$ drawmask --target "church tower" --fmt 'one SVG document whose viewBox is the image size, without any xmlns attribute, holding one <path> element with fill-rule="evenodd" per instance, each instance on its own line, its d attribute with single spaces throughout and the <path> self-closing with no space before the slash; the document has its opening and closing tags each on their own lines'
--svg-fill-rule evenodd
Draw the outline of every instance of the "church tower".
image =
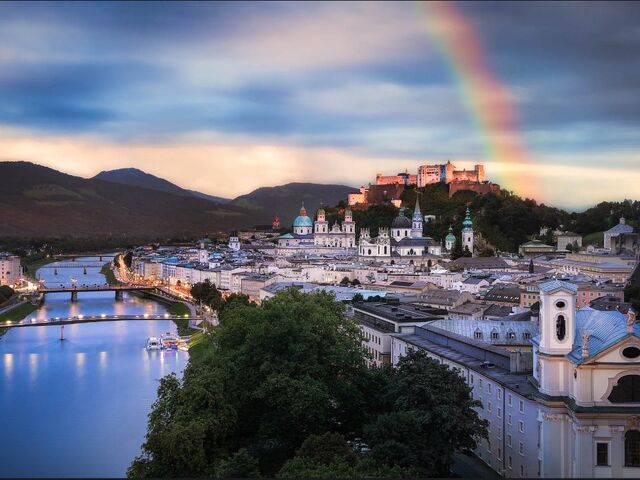
<svg viewBox="0 0 640 480">
<path fill-rule="evenodd" d="M 454 247 L 456 242 L 456 238 L 453 232 L 452 226 L 450 225 L 447 236 L 445 238 L 445 249 L 450 252 L 452 251 Z"/>
<path fill-rule="evenodd" d="M 473 224 L 469 208 L 467 206 L 465 218 L 463 222 L 462 237 L 462 245 L 463 251 L 466 246 L 473 255 L 474 252 L 474 237 Z"/>
<path fill-rule="evenodd" d="M 356 246 L 356 225 L 353 219 L 353 214 L 351 209 L 348 206 L 345 210 L 345 219 L 342 225 L 342 232 L 344 235 L 344 242 L 343 246 L 346 248 L 352 248 Z"/>
<path fill-rule="evenodd" d="M 555 396 L 566 396 L 570 390 L 573 367 L 565 357 L 573 351 L 576 332 L 576 308 L 577 286 L 565 281 L 552 280 L 539 285 L 540 297 L 539 330 L 539 342 L 537 347 L 534 343 L 534 376 L 538 382 L 540 391 L 545 394 Z"/>
<path fill-rule="evenodd" d="M 229 247 L 231 250 L 238 251 L 241 249 L 241 245 L 238 234 L 236 231 L 232 231 L 230 235 L 229 240 Z"/>
<path fill-rule="evenodd" d="M 418 198 L 416 196 L 416 203 L 412 219 L 412 223 L 411 236 L 413 238 L 423 238 L 423 218 L 420 209 Z"/>
<path fill-rule="evenodd" d="M 329 227 L 324 208 L 322 202 L 317 212 L 317 218 L 314 224 L 314 244 L 319 245 L 326 245 L 328 240 Z"/>
</svg>

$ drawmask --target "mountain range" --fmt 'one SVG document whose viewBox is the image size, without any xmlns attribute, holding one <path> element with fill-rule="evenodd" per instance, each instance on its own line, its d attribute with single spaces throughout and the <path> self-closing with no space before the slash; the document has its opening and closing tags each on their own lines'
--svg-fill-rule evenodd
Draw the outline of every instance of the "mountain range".
<svg viewBox="0 0 640 480">
<path fill-rule="evenodd" d="M 290 225 L 303 201 L 311 214 L 322 200 L 331 205 L 346 199 L 347 194 L 355 189 L 341 185 L 324 185 L 305 183 L 293 183 L 281 186 L 261 188 L 232 200 L 187 190 L 163 179 L 133 168 L 105 171 L 89 179 L 69 175 L 50 168 L 27 162 L 0 162 L 0 236 L 28 236 L 35 237 L 56 236 L 91 237 L 104 235 L 113 236 L 134 236 L 151 238 L 224 233 L 231 229 L 247 227 L 257 224 L 271 223 L 273 216 L 278 213 L 284 226 Z"/>
</svg>

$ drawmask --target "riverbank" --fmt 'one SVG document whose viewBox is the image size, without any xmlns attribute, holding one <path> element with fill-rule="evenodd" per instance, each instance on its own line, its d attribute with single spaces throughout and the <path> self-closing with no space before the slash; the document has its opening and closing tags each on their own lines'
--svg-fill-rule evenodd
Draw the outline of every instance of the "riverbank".
<svg viewBox="0 0 640 480">
<path fill-rule="evenodd" d="M 22 261 L 23 268 L 25 277 L 28 277 L 33 279 L 37 279 L 36 274 L 37 270 L 42 267 L 48 264 L 58 261 L 55 257 L 45 257 L 35 258 L 25 257 Z"/>
<path fill-rule="evenodd" d="M 16 322 L 21 320 L 38 309 L 38 306 L 33 304 L 29 302 L 24 302 L 18 306 L 4 313 L 0 314 L 0 324 L 4 324 L 7 322 Z M 0 327 L 0 338 L 8 331 L 10 327 Z"/>
<path fill-rule="evenodd" d="M 190 315 L 191 311 L 188 306 L 181 302 L 174 302 L 167 309 L 170 314 L 179 316 Z M 176 325 L 180 336 L 187 336 L 193 334 L 199 330 L 194 329 L 189 326 L 189 319 L 179 320 L 175 319 L 173 320 Z"/>
<path fill-rule="evenodd" d="M 102 267 L 100 272 L 105 278 L 106 282 L 110 285 L 119 285 L 122 283 L 115 276 L 112 269 L 113 262 L 108 262 Z M 117 258 L 119 257 L 114 257 Z"/>
</svg>

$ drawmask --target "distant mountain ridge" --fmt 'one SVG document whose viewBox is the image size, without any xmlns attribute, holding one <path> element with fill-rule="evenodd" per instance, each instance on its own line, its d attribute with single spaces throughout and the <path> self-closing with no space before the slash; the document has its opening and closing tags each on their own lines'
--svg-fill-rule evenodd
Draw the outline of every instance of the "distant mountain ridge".
<svg viewBox="0 0 640 480">
<path fill-rule="evenodd" d="M 136 168 L 123 168 L 106 171 L 102 171 L 92 178 L 95 179 L 150 189 L 187 197 L 195 197 L 219 203 L 228 203 L 230 199 L 214 196 L 191 190 L 185 189 L 166 180 L 148 173 Z"/>
<path fill-rule="evenodd" d="M 0 162 L 0 236 L 31 237 L 63 236 L 76 237 L 117 236 L 133 236 L 148 238 L 198 236 L 205 233 L 225 234 L 230 230 L 250 227 L 256 224 L 270 223 L 275 214 L 279 214 L 284 226 L 289 226 L 303 202 L 312 217 L 321 200 L 330 205 L 346 200 L 347 195 L 353 188 L 340 185 L 322 185 L 306 183 L 293 183 L 281 186 L 260 188 L 226 203 L 213 202 L 207 195 L 189 191 L 160 178 L 135 169 L 123 169 L 101 173 L 92 178 L 86 179 L 66 174 L 47 167 L 28 162 Z"/>
<path fill-rule="evenodd" d="M 252 210 L 262 223 L 270 223 L 275 214 L 279 215 L 283 227 L 289 227 L 298 214 L 303 202 L 308 215 L 313 218 L 322 201 L 323 205 L 333 206 L 342 201 L 346 202 L 348 194 L 357 191 L 354 187 L 342 185 L 328 185 L 309 183 L 301 183 L 295 182 L 279 186 L 259 188 L 247 194 L 235 198 L 229 204 Z"/>
<path fill-rule="evenodd" d="M 194 236 L 206 233 L 221 233 L 246 225 L 250 220 L 249 211 L 238 207 L 216 203 L 193 196 L 184 196 L 152 189 L 93 178 L 86 179 L 65 174 L 50 168 L 27 162 L 0 162 L 0 236 L 67 236 L 78 237 L 134 235 L 144 237 Z"/>
</svg>

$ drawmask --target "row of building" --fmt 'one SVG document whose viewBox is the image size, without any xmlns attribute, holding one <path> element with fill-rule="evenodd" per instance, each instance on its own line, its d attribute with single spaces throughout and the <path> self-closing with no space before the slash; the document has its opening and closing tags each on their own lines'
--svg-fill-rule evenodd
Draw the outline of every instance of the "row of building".
<svg viewBox="0 0 640 480">
<path fill-rule="evenodd" d="M 588 307 L 578 308 L 578 286 L 568 282 L 553 280 L 538 284 L 538 308 L 533 316 L 512 315 L 499 319 L 468 319 L 452 318 L 425 302 L 405 304 L 396 301 L 354 303 L 351 313 L 362 329 L 365 349 L 370 353 L 371 363 L 396 365 L 408 351 L 418 350 L 457 371 L 471 388 L 473 396 L 483 405 L 477 411 L 488 423 L 489 437 L 481 441 L 475 453 L 501 476 L 512 478 L 539 477 L 545 478 L 598 477 L 634 478 L 640 476 L 640 327 L 632 310 L 624 314 L 618 310 L 598 310 Z"/>
</svg>

